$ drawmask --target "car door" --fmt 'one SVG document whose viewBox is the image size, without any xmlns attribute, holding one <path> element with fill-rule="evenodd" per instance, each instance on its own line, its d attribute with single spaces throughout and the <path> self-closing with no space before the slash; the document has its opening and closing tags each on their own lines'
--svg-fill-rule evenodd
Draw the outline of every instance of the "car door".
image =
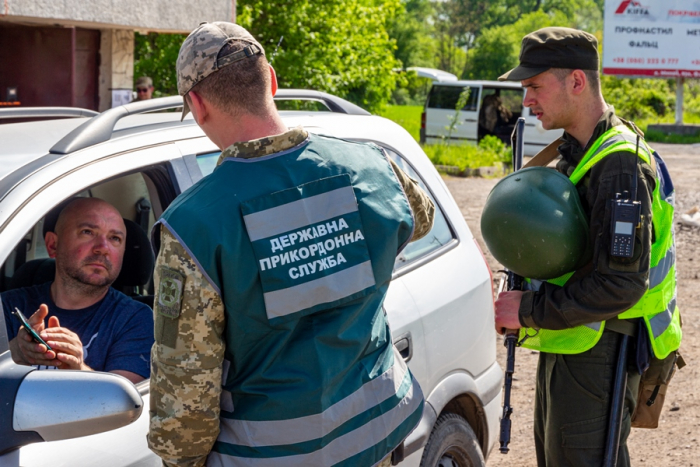
<svg viewBox="0 0 700 467">
<path fill-rule="evenodd" d="M 448 83 L 434 84 L 427 98 L 426 105 L 426 143 L 437 143 L 445 141 L 451 144 L 477 144 L 478 105 L 481 88 L 479 84 L 467 84 L 456 82 L 458 83 Z M 464 104 L 457 114 L 456 108 L 462 95 Z"/>
<path fill-rule="evenodd" d="M 427 396 L 446 375 L 459 371 L 465 371 L 472 376 L 480 375 L 494 364 L 495 354 L 493 323 L 493 307 L 490 272 L 473 238 L 459 239 L 441 205 L 423 179 L 406 161 L 393 152 L 388 152 L 408 175 L 417 180 L 421 186 L 430 196 L 436 207 L 435 221 L 432 229 L 427 236 L 408 245 L 397 259 L 396 274 L 415 303 L 423 333 L 420 343 L 424 350 L 421 356 L 426 360 L 419 365 L 422 372 L 418 380 Z"/>
</svg>

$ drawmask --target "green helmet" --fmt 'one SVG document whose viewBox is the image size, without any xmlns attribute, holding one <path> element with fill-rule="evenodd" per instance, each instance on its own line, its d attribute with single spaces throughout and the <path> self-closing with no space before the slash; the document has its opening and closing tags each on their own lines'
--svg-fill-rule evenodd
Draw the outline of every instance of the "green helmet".
<svg viewBox="0 0 700 467">
<path fill-rule="evenodd" d="M 486 245 L 495 258 L 510 270 L 524 277 L 542 280 L 553 279 L 572 271 L 585 264 L 589 256 L 588 225 L 575 185 L 562 174 L 549 168 L 533 167 L 515 172 L 502 179 L 492 190 L 487 199 L 481 218 L 481 229 Z"/>
</svg>

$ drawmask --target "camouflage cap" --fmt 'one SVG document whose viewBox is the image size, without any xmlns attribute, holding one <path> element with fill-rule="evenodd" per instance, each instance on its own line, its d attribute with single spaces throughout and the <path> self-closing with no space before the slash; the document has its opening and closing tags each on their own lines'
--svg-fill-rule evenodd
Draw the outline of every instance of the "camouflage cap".
<svg viewBox="0 0 700 467">
<path fill-rule="evenodd" d="M 244 59 L 260 54 L 264 54 L 264 49 L 254 37 L 244 28 L 233 23 L 225 22 L 217 22 L 209 23 L 203 22 L 185 39 L 180 49 L 176 66 L 178 91 L 183 97 L 198 83 L 223 67 Z M 237 40 L 250 44 L 243 49 L 231 53 L 225 56 L 219 57 L 219 53 L 225 45 Z M 190 111 L 185 99 L 182 118 Z"/>
<path fill-rule="evenodd" d="M 135 83 L 135 87 L 152 87 L 153 83 L 151 78 L 147 76 L 143 76 L 139 78 L 138 78 L 136 82 Z"/>
<path fill-rule="evenodd" d="M 520 81 L 531 78 L 551 68 L 578 69 L 583 70 L 599 70 L 599 59 L 597 47 L 598 43 L 596 37 L 584 31 L 562 27 L 548 27 L 536 31 L 525 36 L 522 40 L 521 50 L 519 60 L 519 66 L 511 70 L 498 78 L 499 81 Z"/>
</svg>

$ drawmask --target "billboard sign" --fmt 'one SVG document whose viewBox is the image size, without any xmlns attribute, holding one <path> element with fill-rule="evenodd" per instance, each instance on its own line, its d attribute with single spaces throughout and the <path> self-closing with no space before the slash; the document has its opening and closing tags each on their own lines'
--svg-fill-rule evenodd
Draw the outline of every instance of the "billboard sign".
<svg viewBox="0 0 700 467">
<path fill-rule="evenodd" d="M 700 0 L 605 0 L 603 48 L 603 74 L 659 77 L 677 77 L 700 78 Z"/>
</svg>

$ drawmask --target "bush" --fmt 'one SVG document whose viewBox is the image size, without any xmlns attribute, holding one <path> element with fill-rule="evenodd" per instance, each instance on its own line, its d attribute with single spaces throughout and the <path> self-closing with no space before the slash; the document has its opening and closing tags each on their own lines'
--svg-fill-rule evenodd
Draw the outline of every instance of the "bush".
<svg viewBox="0 0 700 467">
<path fill-rule="evenodd" d="M 484 151 L 492 153 L 496 161 L 506 163 L 510 163 L 512 160 L 512 149 L 504 143 L 500 138 L 492 135 L 486 135 L 479 143 L 478 147 Z"/>
<path fill-rule="evenodd" d="M 693 80 L 689 80 L 685 82 L 684 97 L 684 101 L 685 111 L 689 114 L 691 114 L 700 118 L 700 82 Z"/>
<path fill-rule="evenodd" d="M 659 79 L 640 79 L 620 78 L 604 75 L 601 81 L 603 94 L 607 102 L 615 107 L 616 114 L 624 118 L 636 121 L 661 117 L 674 112 L 675 104 L 675 85 L 669 84 L 669 80 Z"/>
<path fill-rule="evenodd" d="M 391 104 L 398 105 L 418 105 L 423 106 L 425 102 L 428 93 L 432 85 L 432 79 L 418 77 L 416 71 L 401 71 L 396 73 L 396 89 L 392 92 Z"/>
<path fill-rule="evenodd" d="M 493 136 L 487 136 L 480 142 L 478 146 L 465 146 L 438 144 L 422 146 L 424 151 L 434 165 L 441 165 L 458 167 L 460 171 L 482 167 L 491 167 L 506 162 L 510 162 L 510 150 L 501 140 Z"/>
</svg>

